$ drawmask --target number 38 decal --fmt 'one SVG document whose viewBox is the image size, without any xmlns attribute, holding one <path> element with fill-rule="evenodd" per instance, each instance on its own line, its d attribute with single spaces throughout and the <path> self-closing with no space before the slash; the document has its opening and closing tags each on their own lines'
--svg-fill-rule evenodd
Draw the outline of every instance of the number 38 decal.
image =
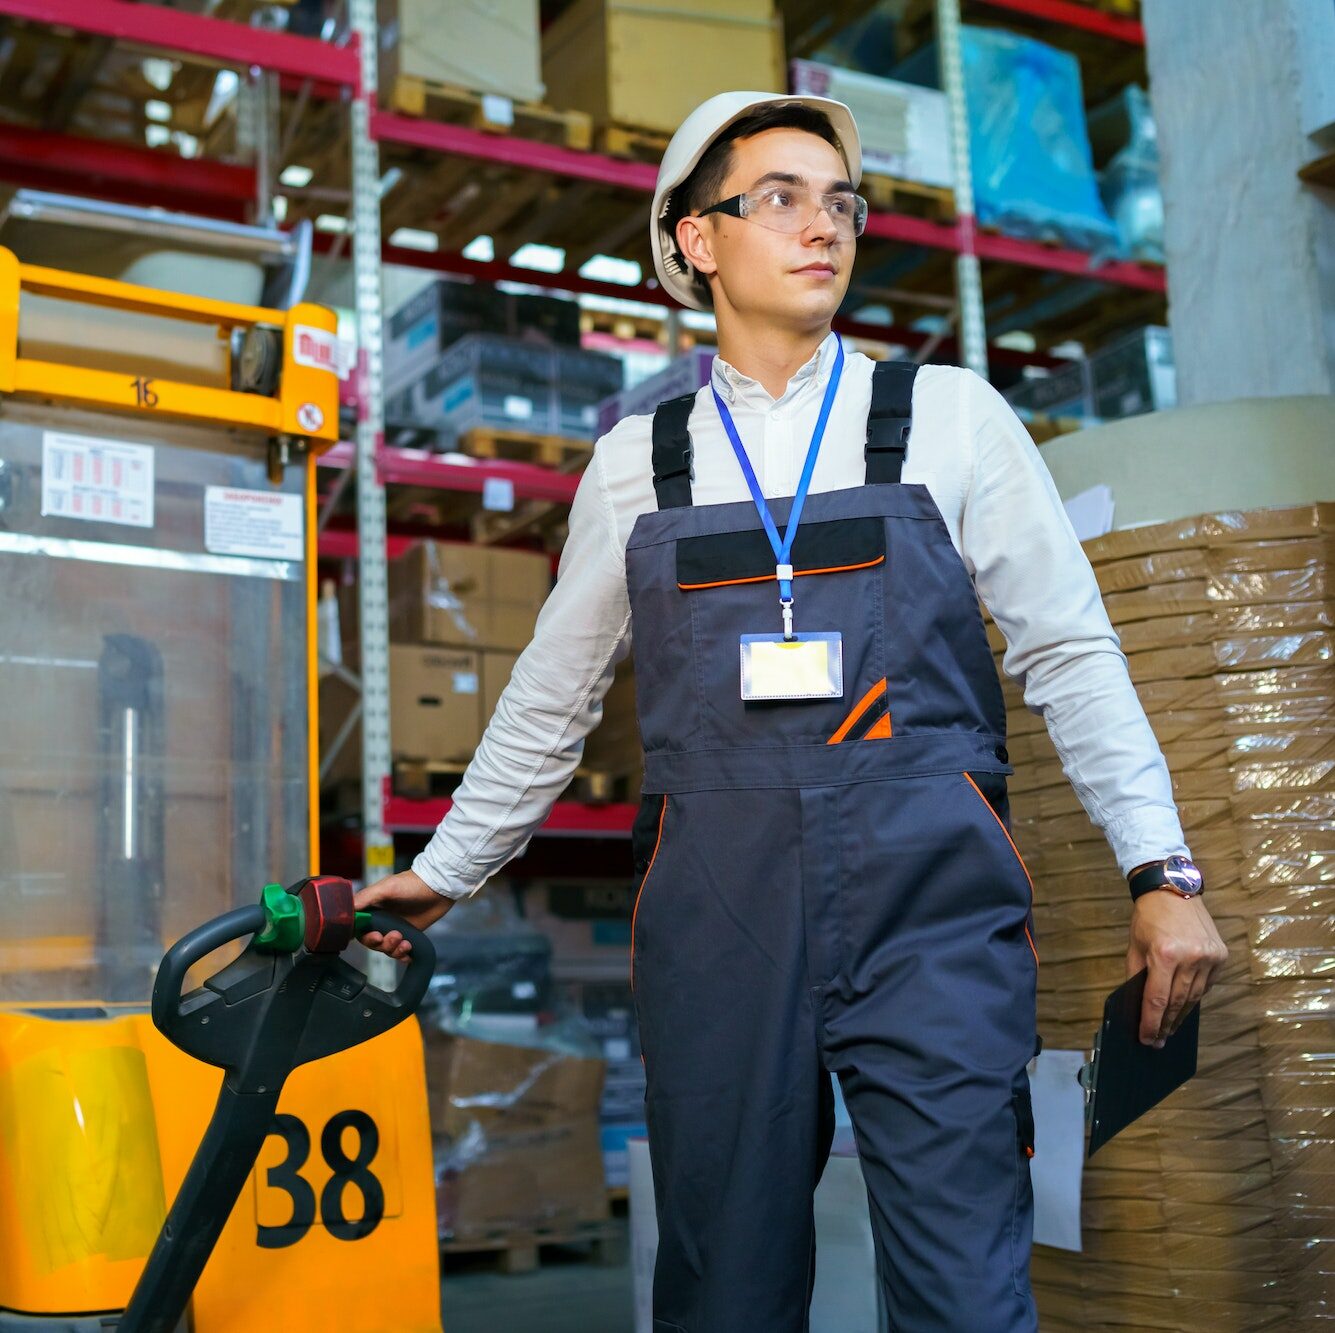
<svg viewBox="0 0 1335 1333">
<path fill-rule="evenodd" d="M 320 1136 L 320 1151 L 332 1174 L 320 1193 L 318 1216 L 331 1235 L 345 1241 L 357 1241 L 371 1233 L 384 1217 L 385 1200 L 381 1183 L 369 1168 L 380 1146 L 377 1125 L 365 1111 L 347 1109 L 329 1118 Z M 292 1216 L 285 1225 L 257 1225 L 257 1244 L 263 1248 L 282 1248 L 295 1244 L 307 1234 L 317 1217 L 315 1190 L 300 1173 L 310 1154 L 310 1134 L 304 1123 L 292 1114 L 277 1113 L 270 1133 L 283 1139 L 288 1149 L 282 1161 L 266 1170 L 268 1186 L 286 1193 L 292 1201 Z M 348 1186 L 354 1186 L 362 1196 L 361 1216 L 350 1221 L 344 1211 L 344 1197 Z M 355 1129 L 359 1138 L 355 1154 L 349 1158 L 343 1147 L 343 1136 L 346 1129 Z"/>
</svg>

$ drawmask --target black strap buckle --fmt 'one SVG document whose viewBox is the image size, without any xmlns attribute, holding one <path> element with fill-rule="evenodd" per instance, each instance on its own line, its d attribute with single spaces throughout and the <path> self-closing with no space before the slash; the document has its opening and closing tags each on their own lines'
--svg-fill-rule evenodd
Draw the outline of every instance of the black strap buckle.
<svg viewBox="0 0 1335 1333">
<path fill-rule="evenodd" d="M 902 453 L 907 451 L 912 418 L 893 416 L 882 417 L 868 416 L 866 448 L 868 452 L 885 452 L 896 451 Z"/>
<path fill-rule="evenodd" d="M 659 483 L 684 475 L 689 476 L 692 470 L 693 462 L 693 446 L 687 445 L 681 452 L 682 461 L 680 466 L 661 471 L 655 471 L 653 477 L 655 488 Z"/>
</svg>

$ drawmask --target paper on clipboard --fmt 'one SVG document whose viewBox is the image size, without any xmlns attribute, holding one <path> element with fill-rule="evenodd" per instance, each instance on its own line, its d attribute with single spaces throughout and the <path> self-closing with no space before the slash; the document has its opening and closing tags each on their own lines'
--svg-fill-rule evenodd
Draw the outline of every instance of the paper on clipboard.
<svg viewBox="0 0 1335 1333">
<path fill-rule="evenodd" d="M 1084 1132 L 1084 1093 L 1076 1079 L 1086 1054 L 1082 1051 L 1044 1048 L 1036 1059 L 1030 1079 L 1035 1126 L 1035 1154 L 1030 1162 L 1035 1204 L 1033 1241 L 1037 1243 L 1078 1252 L 1082 1250 L 1081 1214 Z"/>
</svg>

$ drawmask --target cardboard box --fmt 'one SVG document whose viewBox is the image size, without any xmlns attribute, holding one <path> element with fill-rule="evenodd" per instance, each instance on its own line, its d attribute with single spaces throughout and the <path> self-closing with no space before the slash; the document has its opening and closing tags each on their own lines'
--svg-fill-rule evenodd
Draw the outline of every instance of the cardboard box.
<svg viewBox="0 0 1335 1333">
<path fill-rule="evenodd" d="M 539 435 L 591 440 L 596 426 L 598 403 L 624 385 L 624 365 L 618 358 L 596 351 L 560 345 L 545 345 L 482 331 L 460 339 L 433 361 L 422 376 L 394 394 L 394 419 L 439 429 L 456 438 L 474 429 L 513 430 Z"/>
<path fill-rule="evenodd" d="M 389 565 L 390 637 L 397 642 L 428 643 L 480 649 L 487 648 L 521 651 L 531 639 L 537 615 L 550 589 L 550 562 L 546 554 L 461 543 L 423 542 Z"/>
<path fill-rule="evenodd" d="M 635 698 L 635 681 L 631 661 L 628 657 L 619 666 L 612 685 L 604 699 L 602 719 L 586 740 L 582 762 L 583 768 L 620 776 L 636 774 L 643 768 L 643 752 L 638 726 Z"/>
<path fill-rule="evenodd" d="M 698 347 L 675 359 L 657 373 L 603 400 L 597 407 L 597 431 L 599 435 L 605 434 L 624 418 L 633 415 L 652 415 L 660 403 L 698 389 L 709 382 L 716 351 L 715 347 Z"/>
<path fill-rule="evenodd" d="M 1146 326 L 1107 344 L 1090 358 L 1095 414 L 1102 418 L 1112 419 L 1175 407 L 1177 403 L 1175 364 L 1170 330 L 1159 326 Z"/>
<path fill-rule="evenodd" d="M 949 136 L 947 96 L 940 91 L 809 60 L 792 60 L 789 67 L 791 92 L 831 98 L 848 104 L 856 119 L 862 146 L 862 171 L 948 188 L 953 186 L 954 174 Z"/>
<path fill-rule="evenodd" d="M 443 763 L 466 763 L 472 756 L 483 730 L 481 655 L 474 651 L 432 646 L 390 644 L 390 707 L 391 749 L 394 756 Z M 360 694 L 335 675 L 320 679 L 320 752 L 323 760 Z M 358 725 L 339 750 L 323 781 L 328 783 L 359 778 L 361 771 L 361 733 Z"/>
<path fill-rule="evenodd" d="M 738 87 L 780 93 L 786 89 L 782 21 L 768 0 L 575 0 L 542 34 L 542 59 L 548 102 L 556 107 L 584 110 L 602 124 L 617 124 L 671 135 L 694 108 L 712 95 Z"/>
<path fill-rule="evenodd" d="M 508 683 L 518 657 L 518 653 L 502 650 L 487 650 L 482 653 L 481 671 L 482 675 L 482 724 L 484 729 L 494 714 L 501 694 Z"/>
<path fill-rule="evenodd" d="M 396 76 L 404 75 L 522 101 L 541 101 L 544 91 L 540 69 L 539 0 L 488 0 L 486 4 L 456 0 L 380 0 L 378 7 L 380 30 L 379 79 L 381 88 L 390 89 Z"/>
<path fill-rule="evenodd" d="M 435 1142 L 440 1234 L 459 1238 L 501 1230 L 518 1230 L 604 1220 L 608 1215 L 597 1113 L 603 1078 L 602 1062 L 559 1053 L 548 1048 L 509 1045 L 424 1029 L 426 1072 L 430 1118 Z"/>
<path fill-rule="evenodd" d="M 513 339 L 545 345 L 580 346 L 580 310 L 577 301 L 554 296 L 500 292 L 492 285 L 442 277 L 422 288 L 395 311 L 386 322 L 385 383 L 387 394 L 395 394 L 420 380 L 453 344 L 471 333 L 502 332 Z"/>
<path fill-rule="evenodd" d="M 391 743 L 396 754 L 439 762 L 468 762 L 482 734 L 480 655 L 471 651 L 445 648 L 390 645 L 391 690 L 390 695 Z"/>
</svg>

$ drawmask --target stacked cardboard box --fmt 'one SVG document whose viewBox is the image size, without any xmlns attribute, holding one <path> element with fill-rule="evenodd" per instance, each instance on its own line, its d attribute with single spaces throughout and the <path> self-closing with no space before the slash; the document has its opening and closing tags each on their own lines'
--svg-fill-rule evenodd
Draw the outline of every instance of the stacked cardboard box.
<svg viewBox="0 0 1335 1333">
<path fill-rule="evenodd" d="M 491 285 L 443 277 L 425 286 L 402 304 L 387 320 L 385 351 L 385 391 L 392 395 L 415 384 L 431 370 L 445 350 L 469 334 L 504 332 L 510 339 L 538 345 L 580 346 L 580 310 L 577 301 L 554 296 L 503 292 Z"/>
<path fill-rule="evenodd" d="M 526 101 L 539 101 L 544 93 L 540 73 L 539 13 L 537 0 L 491 0 L 486 4 L 462 4 L 454 0 L 378 0 L 379 38 L 379 84 L 389 91 L 400 76 Z"/>
<path fill-rule="evenodd" d="M 1094 401 L 1094 414 L 1102 418 L 1114 419 L 1177 406 L 1176 370 L 1170 329 L 1160 326 L 1145 326 L 1108 342 L 1090 357 L 1089 365 Z"/>
<path fill-rule="evenodd" d="M 520 1045 L 484 1040 L 426 1027 L 424 1033 L 429 1110 L 435 1149 L 440 1237 L 464 1241 L 538 1229 L 560 1229 L 603 1220 L 608 1216 L 597 1115 L 603 1080 L 603 1062 L 540 1045 Z"/>
<path fill-rule="evenodd" d="M 601 720 L 586 740 L 582 761 L 583 770 L 623 781 L 626 789 L 618 794 L 620 800 L 635 801 L 639 799 L 643 772 L 643 752 L 639 733 L 635 697 L 635 678 L 631 660 L 627 658 L 619 665 L 612 685 L 604 699 Z"/>
<path fill-rule="evenodd" d="M 716 348 L 705 346 L 695 348 L 673 360 L 659 372 L 606 398 L 598 405 L 596 428 L 599 436 L 609 431 L 625 417 L 633 415 L 652 415 L 661 402 L 697 390 L 709 382 Z"/>
<path fill-rule="evenodd" d="M 1212 515 L 1109 534 L 1085 544 L 1142 702 L 1169 764 L 1188 844 L 1206 876 L 1206 903 L 1231 956 L 1202 1005 L 1199 1074 L 1100 1151 L 1084 1173 L 1083 1254 L 1035 1247 L 1032 1274 L 1044 1328 L 1293 1329 L 1327 1317 L 1335 1275 L 1335 1086 L 1329 1070 L 1335 951 L 1335 632 L 1335 504 Z M 1035 882 L 1040 1030 L 1048 1047 L 1090 1049 L 1106 992 L 1123 982 L 1131 899 L 1103 836 L 1084 816 L 1041 723 L 1007 682 L 1013 830 Z M 999 658 L 1004 640 L 988 625 Z"/>
<path fill-rule="evenodd" d="M 645 1077 L 632 992 L 627 980 L 567 982 L 562 988 L 564 1002 L 582 1018 L 601 1047 L 604 1059 L 604 1083 L 599 1106 L 599 1129 L 606 1186 L 615 1189 L 628 1187 L 628 1143 L 632 1138 L 645 1136 Z M 624 889 L 616 889 L 622 899 L 629 901 Z"/>
<path fill-rule="evenodd" d="M 522 649 L 531 639 L 538 614 L 550 588 L 550 558 L 543 553 L 470 544 L 423 541 L 389 565 L 391 746 L 394 757 L 461 766 L 471 758 Z M 321 754 L 327 754 L 358 693 L 336 675 L 321 680 L 320 701 Z M 342 589 L 340 612 L 345 656 L 355 670 L 357 629 L 356 588 Z M 360 746 L 355 737 L 340 749 L 326 782 L 355 778 L 360 772 Z"/>
<path fill-rule="evenodd" d="M 592 438 L 597 422 L 597 404 L 623 387 L 623 364 L 617 357 L 564 345 L 545 345 L 483 332 L 462 337 L 429 364 L 425 372 L 388 397 L 386 415 L 393 421 L 438 428 L 455 437 L 476 429 L 518 430 L 535 435 Z"/>
<path fill-rule="evenodd" d="M 532 637 L 537 615 L 551 587 L 550 560 L 544 553 L 471 544 L 423 541 L 389 564 L 390 636 L 396 642 L 418 642 L 480 650 L 522 651 Z"/>
<path fill-rule="evenodd" d="M 574 0 L 542 33 L 542 62 L 548 102 L 557 107 L 588 111 L 600 125 L 627 126 L 664 135 L 671 135 L 692 110 L 710 96 L 738 87 L 783 93 L 785 81 L 782 23 L 771 0 L 652 0 Z"/>
<path fill-rule="evenodd" d="M 863 172 L 941 187 L 953 186 L 954 174 L 948 128 L 949 113 L 945 92 L 809 60 L 792 60 L 789 66 L 791 92 L 832 98 L 848 104 L 859 126 Z"/>
</svg>

